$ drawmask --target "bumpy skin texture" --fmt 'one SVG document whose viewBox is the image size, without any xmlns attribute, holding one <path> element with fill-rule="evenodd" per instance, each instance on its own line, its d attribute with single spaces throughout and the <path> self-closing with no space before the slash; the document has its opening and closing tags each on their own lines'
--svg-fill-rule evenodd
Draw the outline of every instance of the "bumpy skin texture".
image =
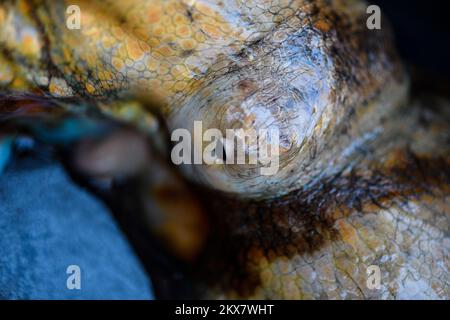
<svg viewBox="0 0 450 320">
<path fill-rule="evenodd" d="M 334 141 L 353 113 L 362 116 L 372 109 L 366 131 L 373 130 L 382 115 L 403 98 L 405 93 L 404 77 L 387 28 L 373 32 L 366 28 L 365 5 L 359 2 L 285 1 L 179 1 L 129 1 L 125 3 L 81 1 L 77 2 L 82 11 L 81 30 L 71 30 L 66 27 L 65 13 L 68 3 L 35 1 L 28 5 L 25 1 L 3 8 L 3 19 L 6 26 L 3 30 L 7 54 L 29 65 L 23 72 L 26 77 L 42 84 L 43 89 L 57 96 L 109 97 L 127 90 L 145 92 L 161 98 L 162 104 L 160 111 L 165 116 L 169 129 L 184 128 L 192 130 L 194 120 L 202 120 L 204 129 L 217 128 L 225 134 L 226 129 L 241 128 L 245 130 L 276 129 L 280 131 L 280 170 L 275 176 L 261 176 L 257 166 L 237 165 L 190 166 L 185 170 L 202 183 L 224 191 L 262 197 L 279 195 L 296 189 L 308 182 L 312 176 L 328 170 L 328 161 L 336 159 L 347 142 Z M 325 148 L 327 143 L 337 148 Z"/>
<path fill-rule="evenodd" d="M 394 50 L 389 28 L 372 31 L 366 28 L 365 4 L 357 1 L 306 1 L 302 0 L 208 1 L 171 0 L 127 1 L 37 1 L 8 1 L 0 6 L 0 85 L 9 90 L 39 90 L 57 97 L 82 97 L 106 113 L 144 127 L 152 122 L 149 110 L 139 110 L 138 117 L 128 118 L 129 105 L 113 109 L 114 101 L 126 93 L 144 91 L 161 102 L 159 110 L 170 129 L 182 127 L 192 130 L 193 120 L 203 120 L 203 128 L 279 128 L 282 136 L 281 171 L 273 177 L 262 177 L 248 166 L 187 168 L 185 174 L 207 187 L 198 189 L 198 197 L 204 204 L 213 230 L 202 255 L 189 274 L 198 297 L 223 298 L 333 298 L 344 299 L 367 298 L 449 298 L 448 223 L 449 160 L 447 100 L 407 101 L 408 82 Z M 78 4 L 82 11 L 82 30 L 70 30 L 65 27 L 65 9 L 70 4 Z M 367 286 L 367 268 L 377 264 L 382 270 L 381 290 L 370 290 Z"/>
<path fill-rule="evenodd" d="M 204 280 L 205 274 L 210 275 L 200 293 L 207 297 L 234 298 L 240 297 L 302 299 L 449 299 L 448 257 L 449 247 L 448 230 L 449 226 L 448 183 L 449 179 L 447 142 L 449 133 L 444 134 L 448 118 L 436 119 L 442 115 L 435 109 L 426 116 L 421 107 L 422 102 L 408 106 L 409 116 L 405 116 L 405 109 L 390 118 L 391 124 L 384 127 L 385 133 L 361 147 L 361 157 L 367 158 L 335 175 L 330 176 L 275 200 L 241 202 L 227 197 L 212 202 L 210 209 L 215 219 L 209 248 L 199 266 L 197 277 Z M 367 285 L 367 268 L 373 264 L 381 268 L 381 289 L 371 291 Z M 430 129 L 440 134 L 429 135 Z M 448 108 L 448 101 L 439 108 Z M 428 119 L 421 124 L 421 118 Z"/>
</svg>

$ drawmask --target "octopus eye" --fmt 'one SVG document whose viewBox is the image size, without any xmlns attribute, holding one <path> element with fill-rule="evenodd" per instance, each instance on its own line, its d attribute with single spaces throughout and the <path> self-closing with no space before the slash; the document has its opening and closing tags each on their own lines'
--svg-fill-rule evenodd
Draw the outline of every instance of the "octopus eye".
<svg viewBox="0 0 450 320">
<path fill-rule="evenodd" d="M 216 146 L 214 150 L 213 151 L 214 155 L 218 161 L 218 162 L 222 163 L 226 163 L 227 161 L 226 143 L 226 141 L 222 139 L 218 139 L 216 142 Z"/>
</svg>

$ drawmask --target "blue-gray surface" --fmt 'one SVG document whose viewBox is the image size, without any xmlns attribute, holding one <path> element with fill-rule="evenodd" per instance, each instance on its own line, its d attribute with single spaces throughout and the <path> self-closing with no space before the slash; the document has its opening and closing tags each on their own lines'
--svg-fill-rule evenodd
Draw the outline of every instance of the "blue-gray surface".
<svg viewBox="0 0 450 320">
<path fill-rule="evenodd" d="M 0 174 L 0 298 L 5 299 L 152 299 L 150 281 L 131 248 L 106 209 L 100 202 L 72 183 L 58 164 L 50 163 L 36 165 L 35 161 L 22 161 Z M 80 290 L 69 290 L 66 283 L 69 276 L 66 272 L 68 265 L 77 265 L 81 268 Z"/>
</svg>

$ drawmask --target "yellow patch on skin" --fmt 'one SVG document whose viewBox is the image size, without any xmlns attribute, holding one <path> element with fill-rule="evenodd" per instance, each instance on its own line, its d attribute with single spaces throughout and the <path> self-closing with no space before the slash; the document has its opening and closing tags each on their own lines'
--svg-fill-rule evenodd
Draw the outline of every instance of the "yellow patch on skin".
<svg viewBox="0 0 450 320">
<path fill-rule="evenodd" d="M 153 48 L 159 45 L 160 43 L 160 41 L 156 38 L 150 38 L 147 42 L 147 44 L 151 47 L 149 48 Z"/>
<path fill-rule="evenodd" d="M 175 78 L 179 79 L 187 77 L 188 73 L 188 72 L 187 68 L 181 65 L 177 65 L 179 66 L 175 66 L 171 69 L 171 73 L 174 77 Z"/>
<path fill-rule="evenodd" d="M 179 92 L 179 91 L 183 91 L 186 87 L 187 85 L 186 83 L 182 81 L 178 81 L 175 85 L 175 90 Z"/>
<path fill-rule="evenodd" d="M 183 37 L 187 37 L 191 36 L 191 29 L 186 25 L 182 25 L 182 26 L 177 28 L 176 32 L 178 36 Z"/>
<path fill-rule="evenodd" d="M 163 84 L 163 89 L 167 90 L 168 92 L 171 91 L 174 85 L 174 82 L 172 81 L 165 81 Z"/>
<path fill-rule="evenodd" d="M 123 67 L 124 64 L 122 60 L 118 58 L 113 57 L 112 60 L 112 64 L 116 70 L 120 71 Z"/>
<path fill-rule="evenodd" d="M 172 16 L 173 15 L 176 13 L 176 8 L 173 2 L 169 3 L 166 7 L 166 12 L 167 14 Z"/>
<path fill-rule="evenodd" d="M 195 42 L 189 39 L 185 40 L 182 40 L 180 43 L 181 48 L 184 50 L 193 50 L 195 48 L 196 44 Z"/>
<path fill-rule="evenodd" d="M 339 232 L 344 242 L 350 245 L 356 250 L 357 246 L 357 234 L 355 229 L 343 219 L 342 219 L 338 221 L 337 222 L 337 229 Z"/>
<path fill-rule="evenodd" d="M 0 24 L 4 25 L 3 24 L 5 23 L 6 15 L 5 9 L 2 7 L 0 7 Z"/>
<path fill-rule="evenodd" d="M 172 20 L 170 16 L 164 16 L 162 19 L 162 25 L 166 26 L 167 27 L 171 26 L 172 24 Z"/>
<path fill-rule="evenodd" d="M 95 87 L 90 83 L 86 83 L 85 86 L 87 91 L 91 94 L 93 94 L 95 91 Z"/>
<path fill-rule="evenodd" d="M 188 22 L 185 16 L 181 15 L 182 14 L 177 14 L 174 19 L 174 22 L 177 24 L 187 24 Z"/>
<path fill-rule="evenodd" d="M 173 34 L 174 30 L 173 28 L 169 28 L 166 30 L 168 33 L 169 34 L 165 34 L 162 38 L 162 41 L 166 43 L 175 42 L 178 40 L 176 36 Z"/>
<path fill-rule="evenodd" d="M 153 30 L 153 34 L 156 36 L 160 36 L 163 35 L 165 30 L 163 29 L 165 28 L 159 27 L 158 27 Z"/>
<path fill-rule="evenodd" d="M 66 61 L 70 61 L 71 59 L 71 54 L 68 48 L 67 47 L 63 47 L 62 52 L 63 52 L 63 56 Z"/>
<path fill-rule="evenodd" d="M 151 47 L 145 42 L 143 41 L 139 41 L 139 45 L 141 49 L 141 51 L 142 49 L 144 53 L 150 52 L 151 51 Z"/>
<path fill-rule="evenodd" d="M 159 75 L 162 76 L 168 74 L 170 70 L 171 65 L 167 63 L 163 62 L 165 63 L 162 63 L 159 67 Z"/>
<path fill-rule="evenodd" d="M 162 55 L 163 56 L 169 56 L 173 54 L 174 54 L 174 50 L 173 50 L 168 46 L 165 45 L 161 47 L 156 50 L 156 53 L 158 53 Z"/>
<path fill-rule="evenodd" d="M 30 6 L 29 6 L 28 2 L 21 0 L 19 0 L 18 3 L 18 7 L 19 11 L 26 15 L 28 14 L 30 10 Z"/>
<path fill-rule="evenodd" d="M 109 36 L 104 36 L 102 39 L 102 44 L 105 49 L 108 49 L 112 47 L 113 46 L 115 42 L 114 38 L 113 38 Z"/>
<path fill-rule="evenodd" d="M 217 39 L 222 37 L 223 35 L 223 34 L 220 30 L 220 29 L 215 26 L 211 25 L 205 25 L 204 24 L 203 29 L 210 37 Z"/>
<path fill-rule="evenodd" d="M 90 38 L 97 38 L 100 36 L 101 32 L 102 31 L 98 28 L 93 26 L 84 28 L 81 29 L 84 35 Z"/>
<path fill-rule="evenodd" d="M 99 76 L 100 80 L 107 81 L 112 80 L 113 78 L 113 74 L 109 71 L 104 71 L 99 74 Z"/>
<path fill-rule="evenodd" d="M 127 50 L 129 58 L 130 58 L 133 60 L 137 60 L 141 58 L 144 54 L 144 49 L 143 51 L 139 43 L 139 42 L 131 38 L 127 40 Z"/>
<path fill-rule="evenodd" d="M 25 57 L 34 59 L 35 58 L 37 59 L 40 55 L 40 43 L 37 34 L 35 34 L 25 33 L 22 37 L 19 50 Z"/>
<path fill-rule="evenodd" d="M 151 6 L 147 13 L 147 21 L 150 23 L 155 23 L 159 22 L 160 19 L 161 21 L 162 10 L 161 6 Z"/>
<path fill-rule="evenodd" d="M 147 41 L 149 36 L 149 32 L 148 29 L 141 27 L 136 27 L 133 31 L 133 33 L 137 39 L 139 39 L 143 41 Z"/>
<path fill-rule="evenodd" d="M 147 60 L 146 65 L 149 71 L 156 71 L 158 69 L 159 65 L 159 64 L 158 60 L 154 59 L 153 57 L 149 57 Z"/>
<path fill-rule="evenodd" d="M 88 65 L 93 68 L 94 67 L 97 65 L 97 58 L 94 54 L 90 54 L 86 56 L 85 59 Z"/>
<path fill-rule="evenodd" d="M 69 96 L 73 94 L 72 90 L 64 79 L 52 77 L 50 81 L 49 88 L 50 93 L 55 96 Z"/>
<path fill-rule="evenodd" d="M 201 32 L 197 32 L 195 35 L 195 40 L 200 43 L 204 43 L 206 40 L 206 39 L 205 35 Z"/>
<path fill-rule="evenodd" d="M 116 40 L 116 41 L 120 41 L 124 39 L 125 38 L 125 34 L 122 28 L 121 27 L 114 26 L 111 30 L 112 34 Z"/>
<path fill-rule="evenodd" d="M 288 277 L 283 277 L 288 279 L 282 279 L 283 283 L 283 297 L 286 299 L 297 300 L 301 299 L 301 294 L 299 289 L 298 280 L 295 276 L 292 276 Z"/>
<path fill-rule="evenodd" d="M 208 6 L 202 3 L 197 3 L 196 2 L 195 7 L 201 14 L 208 16 L 212 16 L 214 15 L 214 11 Z"/>
<path fill-rule="evenodd" d="M 116 53 L 116 57 L 124 61 L 128 58 L 127 51 L 127 50 L 124 44 L 121 44 L 118 48 L 118 49 Z"/>
<path fill-rule="evenodd" d="M 260 276 L 262 284 L 264 287 L 268 287 L 269 285 L 272 281 L 274 276 L 270 269 L 265 269 L 261 271 Z"/>
<path fill-rule="evenodd" d="M 52 79 L 49 86 L 49 90 L 51 94 L 57 94 L 60 90 L 60 89 L 53 80 L 54 79 Z"/>
<path fill-rule="evenodd" d="M 10 86 L 12 89 L 16 89 L 16 90 L 20 89 L 24 90 L 28 88 L 29 87 L 29 83 L 24 80 L 25 79 L 18 77 L 20 78 L 15 78 Z"/>
</svg>

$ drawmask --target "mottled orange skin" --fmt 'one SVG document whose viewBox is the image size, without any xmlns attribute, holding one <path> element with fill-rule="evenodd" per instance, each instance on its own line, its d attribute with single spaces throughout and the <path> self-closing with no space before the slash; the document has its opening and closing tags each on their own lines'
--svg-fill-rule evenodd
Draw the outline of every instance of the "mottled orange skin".
<svg viewBox="0 0 450 320">
<path fill-rule="evenodd" d="M 449 299 L 449 191 L 448 100 L 407 101 L 407 79 L 393 48 L 388 30 L 369 32 L 365 27 L 365 5 L 357 1 L 257 1 L 155 0 L 139 1 L 71 1 L 82 9 L 82 30 L 65 29 L 65 9 L 69 2 L 17 0 L 0 5 L 0 86 L 6 90 L 31 90 L 37 88 L 56 97 L 97 98 L 91 103 L 106 114 L 148 129 L 152 117 L 149 110 L 121 105 L 121 95 L 144 91 L 161 102 L 159 109 L 171 129 L 180 126 L 189 127 L 194 119 L 203 119 L 208 127 L 226 128 L 230 124 L 263 127 L 270 119 L 285 129 L 287 146 L 283 161 L 283 172 L 272 179 L 241 179 L 239 173 L 248 173 L 249 168 L 237 168 L 225 182 L 212 179 L 207 170 L 199 171 L 208 190 L 200 188 L 196 192 L 206 208 L 212 231 L 201 257 L 186 276 L 192 281 L 190 297 L 227 298 L 352 299 L 374 298 L 407 299 L 412 298 Z M 366 286 L 369 265 L 379 265 L 382 271 L 381 290 L 371 290 Z M 155 279 L 169 284 L 169 289 L 158 293 L 162 297 L 186 297 L 180 292 L 177 279 Z M 262 116 L 260 105 L 271 112 L 271 119 Z M 290 98 L 296 101 L 292 110 L 287 107 Z M 235 192 L 224 195 L 213 189 Z M 292 117 L 301 122 L 289 122 Z"/>
<path fill-rule="evenodd" d="M 53 63 L 75 83 L 80 84 L 76 91 L 81 94 L 102 95 L 114 89 L 124 89 L 137 85 L 154 92 L 167 99 L 173 95 L 185 94 L 196 88 L 194 79 L 213 66 L 218 69 L 216 62 L 219 55 L 226 56 L 237 53 L 249 42 L 255 39 L 292 13 L 292 9 L 280 7 L 276 13 L 271 13 L 249 1 L 245 2 L 246 11 L 237 1 L 233 6 L 220 2 L 216 4 L 202 1 L 171 1 L 129 1 L 125 2 L 109 1 L 84 1 L 49 3 L 42 1 L 19 1 L 15 4 L 2 6 L 0 18 L 3 25 L 1 38 L 7 48 L 12 50 L 16 56 L 27 57 L 31 65 L 38 66 L 48 43 L 52 49 L 49 53 Z M 65 27 L 64 12 L 68 5 L 78 5 L 82 10 L 81 30 L 70 30 Z M 36 13 L 45 29 L 59 31 L 45 33 L 46 40 L 36 32 L 38 27 L 30 11 L 30 7 L 37 8 Z M 244 21 L 252 21 L 256 25 L 250 29 L 244 27 L 249 23 Z M 26 30 L 17 28 L 19 22 L 24 24 Z M 241 12 L 241 17 L 230 16 Z M 90 71 L 90 78 L 85 77 Z M 56 93 L 56 87 L 51 91 Z M 48 79 L 53 78 L 47 74 Z"/>
</svg>

